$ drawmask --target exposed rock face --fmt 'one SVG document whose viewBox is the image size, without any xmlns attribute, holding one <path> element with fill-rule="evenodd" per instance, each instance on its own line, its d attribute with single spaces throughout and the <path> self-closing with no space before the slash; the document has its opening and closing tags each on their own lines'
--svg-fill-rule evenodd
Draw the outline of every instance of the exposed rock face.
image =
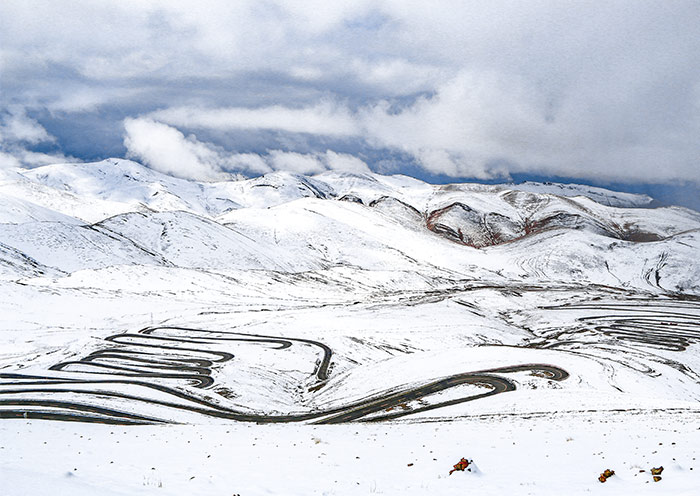
<svg viewBox="0 0 700 496">
<path fill-rule="evenodd" d="M 407 222 L 414 225 L 418 224 L 423 225 L 423 214 L 414 207 L 402 201 L 390 196 L 381 196 L 381 197 L 370 202 L 369 206 L 377 209 L 393 217 Z"/>
<path fill-rule="evenodd" d="M 340 201 L 346 201 L 355 203 L 364 204 L 363 200 L 359 197 L 355 195 L 351 194 L 346 194 L 339 198 Z"/>
<path fill-rule="evenodd" d="M 608 237 L 619 238 L 618 233 L 610 226 L 608 226 L 597 220 L 584 215 L 565 212 L 560 212 L 540 219 L 528 221 L 526 225 L 526 234 L 534 234 L 548 230 L 561 228 L 583 230 Z"/>
<path fill-rule="evenodd" d="M 479 247 L 487 246 L 492 244 L 485 225 L 485 220 L 483 216 L 467 205 L 457 202 L 432 212 L 427 217 L 426 225 L 429 229 L 450 239 L 470 246 Z"/>
<path fill-rule="evenodd" d="M 462 203 L 454 203 L 445 207 L 431 212 L 427 217 L 427 228 L 454 241 L 478 248 L 501 244 L 524 236 L 528 233 L 522 222 L 496 212 L 481 213 Z"/>
<path fill-rule="evenodd" d="M 484 218 L 484 223 L 490 238 L 492 244 L 499 244 L 516 239 L 524 235 L 524 228 L 521 223 L 503 215 L 496 213 L 487 213 Z"/>
<path fill-rule="evenodd" d="M 573 200 L 519 191 L 509 191 L 499 197 L 506 203 L 508 208 L 500 210 L 509 212 L 509 215 L 494 211 L 483 211 L 462 202 L 455 202 L 443 207 L 433 210 L 426 214 L 426 228 L 452 241 L 478 248 L 502 244 L 528 236 L 556 229 L 579 230 L 602 236 L 633 242 L 654 242 L 665 238 L 662 234 L 644 229 L 634 223 L 619 223 L 609 218 L 602 218 Z"/>
</svg>

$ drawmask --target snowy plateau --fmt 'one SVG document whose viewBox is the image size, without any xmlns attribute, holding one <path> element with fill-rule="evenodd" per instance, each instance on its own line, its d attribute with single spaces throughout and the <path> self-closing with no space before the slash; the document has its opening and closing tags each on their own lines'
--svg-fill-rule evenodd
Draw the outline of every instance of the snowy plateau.
<svg viewBox="0 0 700 496">
<path fill-rule="evenodd" d="M 700 213 L 677 207 L 657 207 L 649 197 L 584 186 L 536 183 L 492 185 L 467 184 L 431 185 L 408 177 L 328 172 L 310 177 L 279 172 L 252 179 L 204 183 L 173 178 L 127 160 L 112 159 L 101 162 L 0 170 L 0 495 L 19 495 L 449 495 L 700 494 Z M 467 470 L 448 473 L 462 457 L 472 462 Z M 616 473 L 602 483 L 597 478 L 608 468 Z"/>
</svg>

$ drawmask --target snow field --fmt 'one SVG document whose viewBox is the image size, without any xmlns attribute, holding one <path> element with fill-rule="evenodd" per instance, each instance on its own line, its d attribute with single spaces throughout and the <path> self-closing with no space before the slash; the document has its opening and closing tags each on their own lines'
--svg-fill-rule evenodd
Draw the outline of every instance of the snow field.
<svg viewBox="0 0 700 496">
<path fill-rule="evenodd" d="M 129 161 L 113 160 L 92 164 L 59 164 L 26 171 L 0 171 L 0 414 L 13 418 L 0 420 L 0 495 L 47 494 L 293 495 L 322 494 L 697 494 L 700 384 L 700 263 L 700 214 L 681 208 L 644 209 L 650 198 L 573 185 L 429 185 L 408 177 L 325 173 L 312 178 L 280 172 L 249 180 L 205 184 L 170 178 Z M 138 416 L 172 423 L 167 425 L 121 426 L 27 419 L 23 414 L 85 414 L 91 407 L 100 420 Z M 240 422 L 242 416 L 264 420 L 309 413 L 283 425 Z M 474 460 L 474 472 L 446 475 L 462 456 Z M 351 424 L 314 425 L 347 414 L 359 414 Z M 650 467 L 665 466 L 661 482 L 651 481 Z M 617 473 L 603 485 L 596 478 L 606 467 Z M 458 376 L 473 379 L 445 389 L 438 388 Z M 487 243 L 482 249 L 463 244 L 471 238 Z M 392 422 L 363 422 L 398 414 Z M 431 229 L 430 216 L 446 225 Z M 326 377 L 320 365 L 330 355 Z"/>
<path fill-rule="evenodd" d="M 619 495 L 671 494 L 692 496 L 700 484 L 700 435 L 696 412 L 629 411 L 570 414 L 544 413 L 530 418 L 497 415 L 433 423 L 363 424 L 324 426 L 250 425 L 145 426 L 127 428 L 111 426 L 26 421 L 20 420 L 0 423 L 0 476 L 3 482 L 3 493 L 13 496 L 42 494 L 48 486 L 56 496 L 157 494 L 264 495 L 405 494 L 409 495 L 470 493 L 484 495 L 521 494 L 546 495 L 612 494 Z M 472 459 L 478 472 L 448 472 L 461 457 Z M 603 485 L 596 478 L 607 467 L 617 473 Z M 660 482 L 653 482 L 649 470 L 661 465 L 665 468 Z"/>
</svg>

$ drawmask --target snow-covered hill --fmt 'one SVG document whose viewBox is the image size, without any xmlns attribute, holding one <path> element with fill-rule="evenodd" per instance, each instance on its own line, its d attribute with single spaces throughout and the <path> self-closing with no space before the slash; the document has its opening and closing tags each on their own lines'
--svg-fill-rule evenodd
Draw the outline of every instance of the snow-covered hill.
<svg viewBox="0 0 700 496">
<path fill-rule="evenodd" d="M 627 207 L 649 204 L 649 198 L 581 186 L 527 183 L 519 186 L 462 184 L 433 186 L 408 177 L 330 172 L 311 177 L 278 172 L 254 179 L 219 183 L 199 183 L 165 176 L 133 162 L 115 159 L 92 164 L 60 164 L 5 173 L 0 186 L 1 225 L 0 242 L 47 266 L 67 272 L 87 268 L 97 269 L 117 265 L 138 264 L 224 270 L 248 269 L 295 272 L 350 266 L 367 270 L 394 269 L 451 274 L 467 278 L 585 282 L 664 291 L 697 293 L 695 254 L 700 214 L 678 207 L 647 209 Z M 661 277 L 669 264 L 686 267 L 691 277 Z"/>
<path fill-rule="evenodd" d="M 677 495 L 699 486 L 700 468 L 695 462 L 700 390 L 700 213 L 677 207 L 651 208 L 651 198 L 583 186 L 527 183 L 522 185 L 431 185 L 409 177 L 329 172 L 310 177 L 279 172 L 240 181 L 201 183 L 168 177 L 130 161 L 113 159 L 93 164 L 59 164 L 28 170 L 0 171 L 0 419 L 14 419 L 27 430 L 22 437 L 0 420 L 0 474 L 7 487 L 18 488 L 41 472 L 60 491 L 89 494 L 105 474 L 120 474 L 115 494 L 134 494 L 153 481 L 172 494 L 199 493 L 226 494 L 240 490 L 204 476 L 210 452 L 186 453 L 198 467 L 187 483 L 174 468 L 155 478 L 156 470 L 141 471 L 144 458 L 167 459 L 164 443 L 136 442 L 136 430 L 118 431 L 139 456 L 111 468 L 106 450 L 113 427 L 90 426 L 90 435 L 101 442 L 91 453 L 92 468 L 81 466 L 78 453 L 55 460 L 56 469 L 23 467 L 36 431 L 59 435 L 41 419 L 124 424 L 196 423 L 199 434 L 222 441 L 230 430 L 247 453 L 262 445 L 259 458 L 248 456 L 231 476 L 252 494 L 326 494 L 333 483 L 321 475 L 322 486 L 300 483 L 291 489 L 263 476 L 281 444 L 286 458 L 299 449 L 339 482 L 338 494 L 363 492 L 447 494 L 464 490 L 456 477 L 484 494 L 512 493 L 515 486 L 501 484 L 502 477 L 516 477 L 538 494 L 572 494 L 564 476 L 526 480 L 527 471 L 500 470 L 498 461 L 552 456 L 559 471 L 603 471 L 613 459 L 618 476 L 604 487 L 618 494 L 640 494 L 646 483 L 638 470 L 653 462 L 671 467 L 668 486 Z M 359 449 L 390 432 L 396 441 L 402 432 L 415 443 L 390 451 Z M 189 444 L 193 437 L 187 427 L 170 426 L 167 437 L 153 425 L 148 435 Z M 479 472 L 442 477 L 462 455 L 476 458 Z M 571 473 L 582 493 L 600 486 L 596 474 Z M 375 486 L 346 467 L 361 462 L 376 468 Z M 245 435 L 248 423 L 301 423 L 300 431 L 266 426 Z M 395 480 L 385 474 L 413 467 L 425 479 L 422 487 L 406 474 Z M 618 415 L 617 443 L 606 438 L 611 415 Z M 652 425 L 646 440 L 623 427 Z M 307 464 L 295 468 L 308 481 L 320 476 Z M 679 448 L 658 448 L 672 432 Z M 471 444 L 460 441 L 462 426 L 469 426 Z M 540 432 L 543 442 L 526 441 L 526 432 Z"/>
</svg>

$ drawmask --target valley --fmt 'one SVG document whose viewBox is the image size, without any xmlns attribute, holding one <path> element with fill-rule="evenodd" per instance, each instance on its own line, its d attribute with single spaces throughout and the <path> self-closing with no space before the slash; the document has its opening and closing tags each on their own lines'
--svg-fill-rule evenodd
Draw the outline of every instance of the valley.
<svg viewBox="0 0 700 496">
<path fill-rule="evenodd" d="M 185 450 L 196 462 L 191 485 L 174 482 L 191 468 L 176 463 L 158 478 L 165 494 L 180 494 L 190 485 L 200 493 L 225 494 L 236 481 L 251 494 L 283 491 L 280 480 L 266 480 L 263 467 L 282 450 L 285 458 L 323 447 L 306 466 L 292 465 L 310 481 L 320 469 L 325 488 L 337 483 L 344 494 L 357 483 L 365 493 L 400 490 L 419 495 L 421 485 L 409 477 L 405 487 L 378 470 L 404 471 L 410 462 L 420 466 L 425 491 L 457 490 L 455 477 L 441 478 L 449 459 L 473 454 L 480 473 L 468 482 L 486 494 L 497 494 L 503 471 L 497 461 L 551 457 L 562 474 L 550 480 L 534 477 L 536 494 L 560 494 L 575 461 L 587 471 L 600 472 L 609 459 L 617 460 L 617 494 L 646 494 L 637 467 L 652 455 L 668 436 L 685 448 L 661 460 L 675 471 L 667 486 L 687 495 L 699 482 L 695 460 L 700 392 L 700 213 L 678 207 L 654 207 L 650 198 L 582 186 L 529 183 L 518 185 L 430 185 L 408 177 L 328 172 L 309 177 L 279 172 L 253 179 L 216 183 L 187 181 L 166 176 L 129 161 L 114 159 L 94 164 L 68 164 L 0 171 L 0 436 L 3 478 L 18 486 L 37 472 L 55 478 L 58 493 L 91 494 L 99 477 L 119 473 L 127 495 L 156 483 L 139 457 L 163 458 L 170 448 L 165 443 L 207 442 Z M 83 479 L 64 475 L 74 471 L 59 458 L 54 467 L 33 446 L 40 431 L 56 450 L 78 435 L 102 440 Z M 221 446 L 222 459 L 238 459 L 234 449 L 265 450 L 225 476 L 209 473 L 209 448 L 230 434 L 230 443 Z M 345 454 L 356 451 L 375 483 L 340 467 L 355 463 Z M 114 430 L 139 453 L 130 458 L 109 440 Z M 384 435 L 394 443 L 368 453 L 365 445 Z M 291 494 L 326 494 L 301 482 Z M 66 463 L 77 466 L 81 456 L 63 448 Z M 560 437 L 585 441 L 566 447 Z M 138 434 L 152 436 L 152 442 L 142 445 Z M 527 472 L 513 469 L 522 484 Z M 410 450 L 402 433 L 410 433 Z"/>
</svg>

